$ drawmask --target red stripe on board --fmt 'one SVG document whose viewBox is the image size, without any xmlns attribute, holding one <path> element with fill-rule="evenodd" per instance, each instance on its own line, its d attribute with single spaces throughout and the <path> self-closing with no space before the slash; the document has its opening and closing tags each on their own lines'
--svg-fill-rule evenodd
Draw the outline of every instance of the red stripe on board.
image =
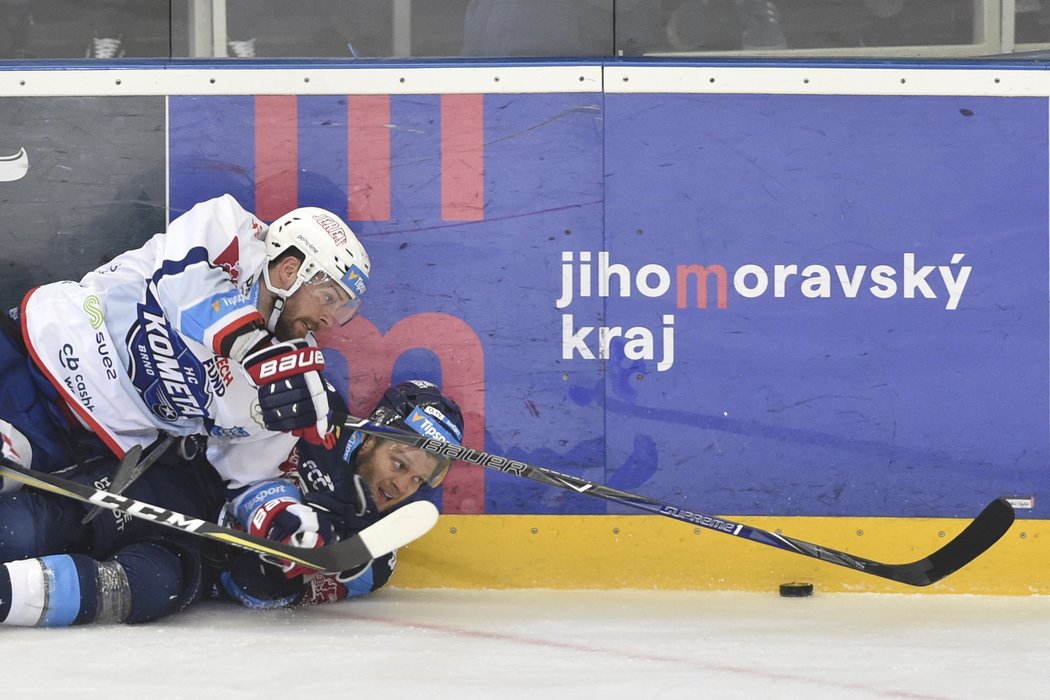
<svg viewBox="0 0 1050 700">
<path fill-rule="evenodd" d="M 390 97 L 382 96 L 349 96 L 347 105 L 348 191 L 348 220 L 353 221 L 387 221 L 391 219 L 390 166 Z"/>
<path fill-rule="evenodd" d="M 442 220 L 479 221 L 484 218 L 484 95 L 443 95 L 441 99 L 441 176 Z"/>
<path fill-rule="evenodd" d="M 255 96 L 255 214 L 265 221 L 272 221 L 298 206 L 298 115 L 296 96 Z"/>
</svg>

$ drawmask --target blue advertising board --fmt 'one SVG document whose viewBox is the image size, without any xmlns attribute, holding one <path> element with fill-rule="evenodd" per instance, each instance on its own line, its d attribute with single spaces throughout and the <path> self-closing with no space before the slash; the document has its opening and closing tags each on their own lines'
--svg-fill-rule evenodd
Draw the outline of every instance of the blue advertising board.
<svg viewBox="0 0 1050 700">
<path fill-rule="evenodd" d="M 1048 433 L 1047 408 L 1047 104 L 1045 98 L 800 95 L 609 95 L 606 100 L 605 221 L 609 259 L 636 271 L 651 263 L 668 271 L 670 291 L 658 296 L 612 294 L 606 299 L 605 324 L 659 329 L 661 314 L 674 315 L 675 364 L 662 371 L 650 361 L 607 379 L 606 426 L 608 456 L 629 454 L 633 440 L 651 439 L 659 460 L 645 490 L 717 512 L 963 516 L 998 495 L 1029 496 L 1046 481 Z M 693 278 L 684 300 L 674 292 L 690 266 L 705 267 L 706 303 L 699 303 Z M 1036 513 L 1050 512 L 1038 497 Z"/>
<path fill-rule="evenodd" d="M 346 97 L 298 97 L 295 105 L 298 203 L 323 205 L 349 218 L 373 256 L 376 272 L 362 321 L 377 338 L 412 317 L 454 319 L 448 343 L 478 347 L 484 363 L 458 372 L 450 391 L 481 398 L 467 417 L 484 421 L 474 443 L 487 450 L 706 512 L 739 514 L 969 516 L 994 496 L 1040 496 L 1048 459 L 1047 98 L 926 96 L 619 94 L 486 94 L 481 105 L 480 213 L 471 220 L 450 220 L 442 198 L 449 165 L 441 95 L 389 96 L 388 214 L 382 219 L 354 219 Z M 174 213 L 205 197 L 231 190 L 258 210 L 254 154 L 269 143 L 257 124 L 261 107 L 249 97 L 171 98 L 171 206 Z M 604 513 L 608 504 L 491 472 L 474 475 L 452 510 L 496 513 Z M 449 383 L 448 365 L 424 349 L 408 339 L 386 348 L 389 377 L 423 375 Z M 344 380 L 353 385 L 356 365 L 373 366 L 346 333 Z M 1046 499 L 1037 497 L 1034 514 L 1047 516 Z M 428 319 L 417 331 L 444 333 Z"/>
<path fill-rule="evenodd" d="M 26 85 L 54 81 L 61 91 L 6 94 L 0 100 L 0 196 L 5 270 L 0 295 L 12 307 L 30 285 L 79 276 L 116 252 L 147 240 L 170 219 L 201 200 L 228 192 L 266 221 L 297 205 L 324 206 L 349 219 L 373 257 L 374 277 L 360 318 L 324 340 L 330 372 L 356 413 L 365 412 L 387 383 L 416 376 L 440 381 L 466 410 L 468 445 L 709 514 L 970 517 L 996 495 L 1031 499 L 1019 517 L 1050 518 L 1050 382 L 1048 97 L 1039 71 L 853 68 L 639 66 L 616 63 L 605 66 L 497 66 L 501 83 L 471 67 L 434 68 L 438 88 L 404 91 L 424 81 L 397 70 L 329 68 L 305 81 L 297 70 L 243 70 L 234 82 L 242 94 L 220 94 L 215 77 L 189 69 L 131 73 L 40 71 Z M 435 497 L 446 513 L 575 514 L 619 512 L 606 502 L 460 463 Z M 118 92 L 148 78 L 156 85 L 145 95 Z M 369 88 L 356 95 L 330 90 L 349 82 Z M 200 89 L 168 89 L 195 80 Z"/>
</svg>

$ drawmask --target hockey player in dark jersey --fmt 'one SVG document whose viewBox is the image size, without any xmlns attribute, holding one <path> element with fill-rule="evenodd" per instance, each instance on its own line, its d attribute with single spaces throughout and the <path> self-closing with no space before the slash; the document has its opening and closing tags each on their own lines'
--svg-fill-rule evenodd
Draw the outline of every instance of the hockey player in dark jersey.
<svg viewBox="0 0 1050 700">
<path fill-rule="evenodd" d="M 415 496 L 423 488 L 437 488 L 451 465 L 433 454 L 354 431 L 341 431 L 334 451 L 301 440 L 284 466 L 288 479 L 254 484 L 230 504 L 235 521 L 252 533 L 283 541 L 306 533 L 302 546 L 314 546 L 314 535 L 326 541 L 360 531 Z M 396 551 L 356 570 L 333 573 L 305 574 L 303 569 L 286 565 L 280 569 L 249 552 L 234 552 L 221 578 L 223 591 L 250 607 L 278 607 L 296 603 L 325 603 L 365 594 L 385 585 L 395 567 Z M 460 445 L 464 423 L 459 407 L 430 382 L 412 380 L 388 389 L 373 411 L 370 420 Z"/>
<path fill-rule="evenodd" d="M 0 496 L 0 563 L 0 603 L 0 623 L 28 626 L 53 626 L 108 622 L 147 622 L 178 611 L 199 599 L 217 593 L 256 608 L 331 602 L 368 593 L 387 583 L 397 559 L 394 552 L 351 571 L 318 573 L 284 562 L 264 561 L 259 555 L 227 547 L 108 511 L 83 526 L 85 507 L 78 502 L 28 489 Z M 125 491 L 130 497 L 211 521 L 222 508 L 228 522 L 261 536 L 307 547 L 322 546 L 364 529 L 418 494 L 422 488 L 438 486 L 450 464 L 428 453 L 355 432 L 341 430 L 332 449 L 301 439 L 283 465 L 284 477 L 248 486 L 231 495 L 202 454 L 172 449 Z M 425 420 L 428 435 L 460 443 L 464 423 L 458 406 L 430 382 L 409 381 L 387 390 L 370 417 L 374 422 L 409 429 Z M 106 488 L 113 461 L 101 460 L 78 468 L 66 477 Z M 5 440 L 4 455 L 18 461 L 17 447 Z M 342 402 L 333 392 L 332 402 Z"/>
</svg>

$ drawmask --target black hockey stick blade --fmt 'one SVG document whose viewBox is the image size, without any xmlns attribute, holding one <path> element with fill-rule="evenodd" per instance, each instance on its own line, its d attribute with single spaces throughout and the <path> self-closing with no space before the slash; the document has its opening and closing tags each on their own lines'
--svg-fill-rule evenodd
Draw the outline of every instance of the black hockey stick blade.
<svg viewBox="0 0 1050 700">
<path fill-rule="evenodd" d="M 960 569 L 992 546 L 1008 531 L 1015 519 L 1015 509 L 1005 498 L 998 498 L 990 503 L 959 535 L 929 556 L 914 563 L 900 566 L 902 577 L 911 576 L 916 582 L 912 585 L 929 585 Z"/>
<path fill-rule="evenodd" d="M 774 547 L 912 586 L 926 586 L 940 580 L 964 566 L 988 549 L 1004 535 L 1014 521 L 1013 507 L 1003 498 L 992 501 L 959 535 L 929 556 L 910 563 L 890 564 L 863 558 L 832 548 L 814 544 L 725 519 L 684 509 L 649 498 L 508 458 L 422 436 L 351 416 L 337 415 L 334 420 L 345 427 L 421 449 L 443 458 L 458 460 L 605 500 Z"/>
<path fill-rule="evenodd" d="M 0 476 L 13 479 L 28 486 L 106 509 L 117 511 L 187 533 L 269 556 L 274 559 L 290 561 L 324 572 L 339 572 L 359 566 L 417 539 L 431 529 L 437 521 L 438 511 L 434 505 L 425 501 L 413 502 L 399 508 L 367 528 L 332 545 L 311 549 L 301 548 L 256 536 L 120 495 L 114 494 L 56 476 L 23 467 L 5 458 L 0 458 Z"/>
<path fill-rule="evenodd" d="M 1014 509 L 1006 499 L 1000 498 L 994 500 L 958 535 L 932 554 L 913 562 L 897 564 L 882 563 L 781 535 L 755 530 L 749 538 L 760 542 L 762 536 L 771 536 L 785 541 L 788 545 L 781 548 L 815 557 L 822 560 L 909 585 L 922 587 L 935 583 L 968 564 L 991 547 L 1008 531 L 1015 519 Z"/>
</svg>

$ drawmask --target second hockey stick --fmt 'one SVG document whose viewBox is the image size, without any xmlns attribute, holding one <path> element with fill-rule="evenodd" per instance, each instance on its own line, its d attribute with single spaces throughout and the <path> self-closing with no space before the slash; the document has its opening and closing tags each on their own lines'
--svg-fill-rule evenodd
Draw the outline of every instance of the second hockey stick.
<svg viewBox="0 0 1050 700">
<path fill-rule="evenodd" d="M 828 547 L 807 542 L 719 517 L 707 515 L 541 467 L 419 435 L 351 416 L 341 415 L 334 420 L 347 428 L 415 447 L 443 458 L 458 460 L 554 486 L 749 540 L 911 586 L 927 586 L 953 573 L 983 553 L 1002 537 L 1013 523 L 1015 515 L 1012 507 L 1003 497 L 992 501 L 960 534 L 933 553 L 916 561 L 898 564 L 878 562 Z"/>
<path fill-rule="evenodd" d="M 26 468 L 0 456 L 0 476 L 18 481 L 28 486 L 106 509 L 117 511 L 187 533 L 326 572 L 339 572 L 356 567 L 413 541 L 431 529 L 439 517 L 436 507 L 425 501 L 413 502 L 399 508 L 367 528 L 334 544 L 312 549 L 302 548 L 256 536 L 120 495 L 101 490 L 53 475 Z"/>
</svg>

